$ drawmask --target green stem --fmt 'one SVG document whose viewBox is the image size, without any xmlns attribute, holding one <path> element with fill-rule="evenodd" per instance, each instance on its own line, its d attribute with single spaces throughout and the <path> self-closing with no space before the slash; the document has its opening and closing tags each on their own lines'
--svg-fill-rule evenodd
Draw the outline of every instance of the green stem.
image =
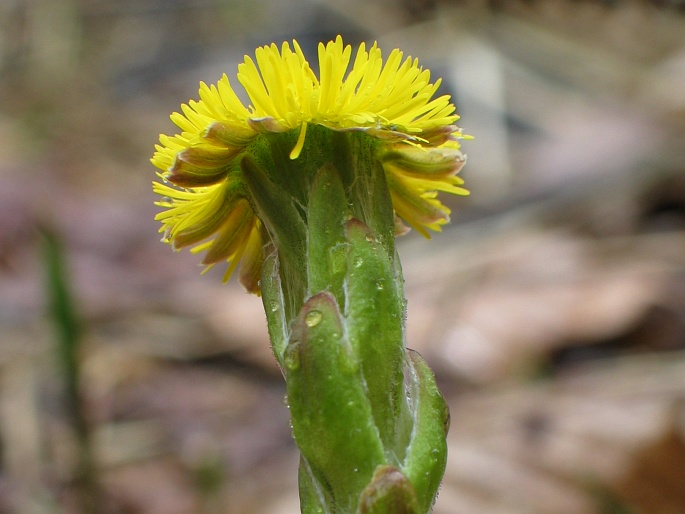
<svg viewBox="0 0 685 514">
<path fill-rule="evenodd" d="M 82 510 L 85 513 L 95 514 L 101 511 L 99 488 L 96 476 L 96 468 L 92 452 L 91 431 L 87 419 L 81 391 L 81 363 L 80 359 L 81 329 L 72 301 L 68 286 L 62 248 L 56 236 L 49 232 L 44 232 L 45 256 L 48 283 L 47 288 L 50 301 L 50 309 L 58 339 L 57 352 L 64 381 L 67 415 L 78 444 L 77 468 L 74 473 L 74 479 Z"/>
<path fill-rule="evenodd" d="M 405 349 L 405 304 L 401 269 L 395 248 L 393 207 L 383 168 L 375 155 L 379 141 L 361 132 L 337 132 L 315 125 L 309 127 L 299 159 L 291 160 L 287 155 L 297 140 L 297 132 L 264 135 L 251 146 L 241 165 L 246 188 L 271 242 L 267 250 L 261 285 L 272 345 L 285 377 L 294 436 L 301 452 L 300 481 L 301 508 L 304 513 L 406 512 L 419 514 L 429 511 L 445 468 L 447 408 L 425 363 Z"/>
</svg>

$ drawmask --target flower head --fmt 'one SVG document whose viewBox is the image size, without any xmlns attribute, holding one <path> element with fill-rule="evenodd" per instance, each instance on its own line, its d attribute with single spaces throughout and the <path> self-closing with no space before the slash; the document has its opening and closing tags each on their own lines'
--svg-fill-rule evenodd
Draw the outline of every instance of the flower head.
<svg viewBox="0 0 685 514">
<path fill-rule="evenodd" d="M 427 229 L 438 231 L 449 219 L 450 210 L 437 199 L 438 190 L 454 194 L 467 194 L 456 175 L 464 161 L 457 141 L 464 137 L 454 124 L 458 118 L 448 95 L 433 98 L 441 82 L 430 83 L 430 72 L 419 67 L 418 61 L 394 49 L 384 63 L 376 43 L 369 50 L 362 42 L 352 61 L 352 49 L 338 36 L 335 40 L 318 46 L 319 77 L 312 71 L 298 43 L 260 47 L 255 51 L 255 60 L 248 56 L 238 67 L 237 77 L 252 103 L 247 107 L 239 100 L 226 74 L 214 85 L 200 84 L 199 101 L 190 101 L 170 117 L 182 132 L 173 136 L 161 135 L 152 162 L 161 172 L 162 183 L 153 183 L 154 191 L 165 198 L 157 204 L 167 209 L 156 216 L 168 241 L 176 248 L 194 245 L 193 252 L 205 252 L 202 263 L 209 267 L 221 261 L 229 262 L 226 281 L 242 260 L 240 279 L 249 291 L 258 292 L 264 231 L 242 177 L 241 162 L 260 138 L 282 133 L 297 133 L 287 159 L 298 160 L 305 145 L 308 125 L 317 125 L 339 132 L 358 132 L 375 141 L 370 147 L 385 173 L 396 217 L 397 234 L 406 231 L 402 220 L 429 238 Z"/>
</svg>

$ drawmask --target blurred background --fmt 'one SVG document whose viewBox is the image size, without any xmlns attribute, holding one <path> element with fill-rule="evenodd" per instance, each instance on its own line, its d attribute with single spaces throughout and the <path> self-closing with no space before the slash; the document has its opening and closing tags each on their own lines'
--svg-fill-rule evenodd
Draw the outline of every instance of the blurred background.
<svg viewBox="0 0 685 514">
<path fill-rule="evenodd" d="M 176 131 L 167 116 L 197 94 L 198 81 L 216 82 L 224 71 L 233 78 L 238 63 L 257 46 L 297 38 L 313 62 L 317 43 L 342 34 L 348 44 L 377 40 L 386 53 L 398 46 L 443 80 L 440 92 L 453 95 L 465 132 L 477 138 L 463 145 L 469 160 L 462 173 L 472 193 L 470 198 L 443 198 L 453 209 L 453 223 L 429 242 L 412 232 L 400 241 L 409 305 L 407 342 L 432 364 L 452 411 L 448 470 L 434 511 L 439 514 L 681 514 L 685 512 L 685 1 L 231 0 L 0 0 L 0 513 L 285 514 L 298 512 L 296 480 L 297 453 L 290 434 L 283 382 L 271 354 L 260 300 L 220 281 L 223 269 L 201 276 L 196 257 L 160 244 L 150 183 L 156 177 L 149 161 L 159 134 Z"/>
</svg>

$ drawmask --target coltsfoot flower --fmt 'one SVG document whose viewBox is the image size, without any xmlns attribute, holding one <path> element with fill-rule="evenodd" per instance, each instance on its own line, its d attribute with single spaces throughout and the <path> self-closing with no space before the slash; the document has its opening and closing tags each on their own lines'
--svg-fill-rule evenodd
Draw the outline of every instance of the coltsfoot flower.
<svg viewBox="0 0 685 514">
<path fill-rule="evenodd" d="M 247 107 L 239 100 L 226 74 L 214 85 L 200 84 L 199 101 L 191 100 L 170 117 L 182 132 L 172 136 L 161 135 L 152 162 L 159 170 L 160 181 L 153 184 L 154 191 L 164 198 L 156 204 L 166 209 L 155 217 L 161 222 L 165 240 L 176 249 L 195 244 L 191 252 L 204 253 L 202 264 L 209 268 L 219 262 L 228 262 L 226 281 L 240 264 L 240 281 L 250 291 L 258 294 L 263 257 L 262 248 L 268 237 L 243 177 L 243 160 L 265 146 L 264 140 L 288 133 L 292 145 L 284 155 L 271 155 L 277 169 L 279 159 L 295 161 L 305 158 L 308 127 L 319 126 L 336 132 L 353 133 L 370 140 L 366 146 L 384 171 L 394 210 L 397 235 L 408 230 L 404 222 L 429 238 L 429 230 L 438 231 L 449 219 L 450 210 L 437 199 L 438 191 L 461 195 L 467 194 L 457 174 L 464 161 L 458 141 L 465 137 L 454 123 L 459 119 L 448 95 L 433 98 L 441 82 L 430 83 L 430 72 L 421 68 L 418 62 L 395 48 L 384 63 L 380 50 L 375 43 L 368 50 L 362 42 L 352 61 L 352 49 L 338 36 L 335 40 L 318 46 L 319 78 L 311 69 L 298 43 L 266 46 L 256 49 L 255 60 L 248 56 L 238 67 L 237 77 L 252 103 Z"/>
</svg>

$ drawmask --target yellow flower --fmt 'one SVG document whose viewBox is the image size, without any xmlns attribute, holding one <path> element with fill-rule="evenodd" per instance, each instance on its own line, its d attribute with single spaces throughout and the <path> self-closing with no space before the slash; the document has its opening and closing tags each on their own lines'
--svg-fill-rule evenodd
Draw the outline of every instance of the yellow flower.
<svg viewBox="0 0 685 514">
<path fill-rule="evenodd" d="M 430 73 L 397 49 L 392 51 L 385 62 L 376 43 L 368 50 L 360 44 L 353 61 L 351 47 L 338 38 L 318 47 L 319 77 L 314 74 L 295 40 L 292 47 L 286 42 L 279 48 L 274 44 L 256 49 L 254 60 L 248 56 L 238 67 L 237 77 L 252 103 L 247 107 L 240 101 L 226 75 L 215 85 L 200 84 L 200 100 L 181 105 L 182 113 L 173 113 L 170 118 L 182 131 L 171 137 L 162 135 L 151 162 L 161 170 L 162 183 L 154 183 L 153 190 L 165 198 L 157 204 L 167 209 L 156 216 L 168 241 L 176 248 L 197 244 L 192 252 L 206 252 L 202 263 L 208 267 L 223 261 L 229 262 L 226 281 L 242 259 L 240 279 L 248 290 L 258 293 L 264 231 L 242 179 L 240 162 L 249 148 L 261 135 L 297 131 L 298 136 L 288 155 L 291 160 L 298 159 L 305 143 L 308 125 L 319 125 L 335 131 L 363 133 L 382 144 L 374 146 L 377 158 L 384 169 L 394 208 L 398 233 L 406 232 L 402 220 L 429 238 L 428 229 L 438 231 L 449 219 L 450 210 L 437 199 L 437 191 L 467 195 L 456 175 L 464 161 L 457 141 L 465 137 L 454 124 L 458 118 L 448 96 L 433 97 L 441 82 L 430 83 Z"/>
</svg>

